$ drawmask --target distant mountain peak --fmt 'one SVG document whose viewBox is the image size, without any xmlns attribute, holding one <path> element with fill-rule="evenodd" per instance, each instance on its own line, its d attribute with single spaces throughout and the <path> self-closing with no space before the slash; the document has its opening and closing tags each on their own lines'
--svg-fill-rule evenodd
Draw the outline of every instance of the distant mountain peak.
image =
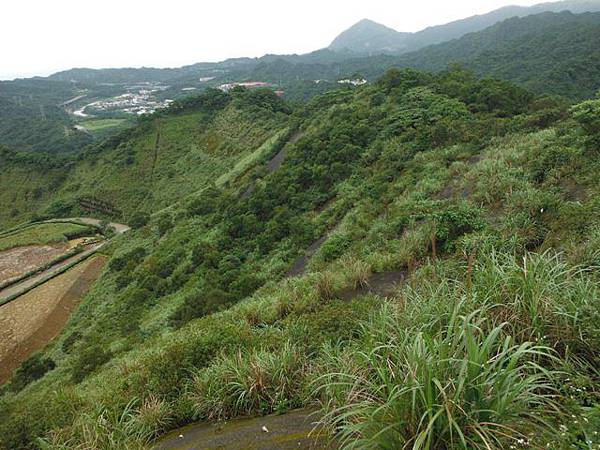
<svg viewBox="0 0 600 450">
<path fill-rule="evenodd" d="M 384 25 L 367 18 L 364 18 L 351 27 L 351 28 L 362 27 L 375 27 L 377 28 L 381 27 L 389 29 L 392 29 Z M 396 30 L 391 30 L 394 31 Z"/>
<path fill-rule="evenodd" d="M 543 3 L 528 7 L 518 6 L 506 6 L 486 14 L 478 15 L 443 25 L 429 27 L 416 33 L 403 33 L 369 19 L 363 19 L 339 35 L 329 46 L 329 50 L 340 51 L 350 51 L 361 54 L 379 54 L 402 53 L 417 50 L 426 46 L 456 39 L 470 33 L 479 31 L 509 18 L 516 17 L 521 17 L 544 12 L 559 12 L 567 10 L 573 13 L 593 12 L 600 11 L 600 0 L 565 0 L 555 2 Z"/>
<path fill-rule="evenodd" d="M 398 46 L 402 46 L 402 42 L 410 33 L 401 33 L 391 28 L 370 19 L 365 18 L 353 25 L 337 37 L 331 44 L 329 48 L 333 50 L 350 50 L 363 53 L 372 50 L 379 51 L 383 50 L 396 51 Z"/>
</svg>

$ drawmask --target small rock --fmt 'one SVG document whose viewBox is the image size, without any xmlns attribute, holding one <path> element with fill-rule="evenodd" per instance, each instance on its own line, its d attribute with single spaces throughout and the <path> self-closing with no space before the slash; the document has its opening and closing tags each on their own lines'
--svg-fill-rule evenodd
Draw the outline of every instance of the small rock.
<svg viewBox="0 0 600 450">
<path fill-rule="evenodd" d="M 262 426 L 262 431 L 266 433 L 270 432 L 269 431 L 266 426 Z"/>
</svg>

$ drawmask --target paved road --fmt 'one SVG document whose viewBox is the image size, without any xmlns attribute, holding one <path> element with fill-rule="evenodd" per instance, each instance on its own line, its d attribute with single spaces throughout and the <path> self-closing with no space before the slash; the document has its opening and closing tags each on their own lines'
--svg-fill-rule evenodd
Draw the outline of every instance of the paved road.
<svg viewBox="0 0 600 450">
<path fill-rule="evenodd" d="M 12 298 L 28 291 L 33 287 L 43 283 L 54 277 L 65 270 L 69 267 L 85 259 L 103 247 L 109 241 L 103 241 L 97 243 L 88 245 L 84 251 L 73 256 L 50 267 L 46 270 L 40 273 L 35 274 L 19 282 L 0 290 L 0 306 L 8 299 Z M 78 222 L 89 225 L 100 226 L 102 220 L 91 218 L 66 218 L 47 221 L 48 222 Z M 117 234 L 123 234 L 131 228 L 126 225 L 115 223 L 109 223 L 110 227 L 114 228 Z"/>
</svg>

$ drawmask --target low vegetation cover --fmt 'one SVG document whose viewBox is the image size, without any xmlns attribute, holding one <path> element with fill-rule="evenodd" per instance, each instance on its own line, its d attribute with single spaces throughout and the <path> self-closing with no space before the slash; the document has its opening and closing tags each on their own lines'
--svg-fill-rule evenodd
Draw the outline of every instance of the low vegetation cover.
<svg viewBox="0 0 600 450">
<path fill-rule="evenodd" d="M 9 449 L 124 449 L 147 448 L 161 434 L 190 422 L 278 412 L 309 405 L 320 406 L 324 423 L 343 448 L 488 449 L 522 448 L 593 449 L 600 443 L 600 369 L 596 355 L 600 352 L 600 207 L 598 98 L 574 106 L 555 98 L 535 95 L 508 82 L 479 78 L 467 71 L 455 68 L 435 74 L 393 69 L 371 85 L 331 92 L 293 108 L 269 91 L 208 92 L 146 119 L 141 125 L 93 149 L 68 168 L 53 192 L 41 196 L 39 209 L 25 209 L 16 215 L 78 212 L 77 198 L 84 193 L 109 200 L 135 223 L 131 232 L 109 243 L 110 262 L 60 337 L 19 371 L 0 396 L 0 446 Z M 282 166 L 269 172 L 269 158 L 285 150 Z M 299 276 L 289 277 L 288 270 L 304 256 Z M 14 160 L 11 173 L 19 173 L 19 160 Z"/>
<path fill-rule="evenodd" d="M 131 125 L 131 121 L 124 118 L 101 118 L 97 119 L 91 119 L 85 120 L 79 123 L 79 126 L 83 127 L 88 132 L 97 137 L 107 136 L 114 132 L 125 128 Z"/>
<path fill-rule="evenodd" d="M 41 223 L 21 228 L 9 233 L 4 234 L 0 234 L 0 251 L 16 247 L 31 245 L 42 245 L 62 242 L 79 237 L 88 236 L 93 236 L 97 231 L 92 227 L 70 223 Z"/>
</svg>

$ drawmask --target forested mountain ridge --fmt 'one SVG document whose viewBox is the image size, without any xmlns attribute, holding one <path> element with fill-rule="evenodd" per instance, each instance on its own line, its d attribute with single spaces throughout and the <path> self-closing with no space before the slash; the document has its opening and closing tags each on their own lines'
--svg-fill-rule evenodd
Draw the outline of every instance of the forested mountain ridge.
<svg viewBox="0 0 600 450">
<path fill-rule="evenodd" d="M 309 79 L 334 80 L 341 74 L 359 74 L 371 80 L 377 77 L 391 67 L 410 67 L 425 70 L 441 70 L 452 64 L 461 64 L 473 70 L 480 76 L 490 76 L 516 82 L 538 93 L 556 94 L 575 99 L 590 98 L 600 87 L 600 72 L 598 68 L 598 48 L 596 44 L 600 38 L 600 13 L 573 14 L 569 12 L 557 13 L 545 13 L 506 20 L 484 30 L 466 35 L 461 38 L 398 56 L 386 55 L 366 57 L 352 57 L 330 64 L 293 63 L 289 60 L 280 59 L 262 63 L 239 76 L 272 80 L 292 80 L 296 75 Z"/>
<path fill-rule="evenodd" d="M 516 6 L 507 6 L 493 11 L 489 13 L 475 16 L 441 25 L 429 27 L 421 31 L 413 33 L 400 32 L 368 20 L 361 21 L 339 35 L 328 48 L 335 50 L 343 50 L 372 55 L 381 54 L 395 54 L 415 51 L 421 48 L 459 38 L 467 34 L 477 32 L 510 18 L 517 17 L 524 17 L 545 12 L 557 12 L 569 11 L 573 13 L 596 12 L 600 11 L 600 0 L 569 0 L 544 3 L 528 7 Z"/>
<path fill-rule="evenodd" d="M 413 67 L 425 70 L 441 70 L 453 63 L 461 64 L 481 75 L 513 81 L 535 92 L 561 95 L 566 97 L 583 99 L 593 96 L 600 88 L 600 48 L 596 43 L 600 41 L 600 13 L 573 14 L 569 12 L 558 13 L 546 13 L 520 18 L 509 19 L 480 32 L 468 35 L 460 39 L 426 48 L 420 51 L 405 55 L 398 61 L 398 65 L 404 67 Z"/>
<path fill-rule="evenodd" d="M 455 40 L 425 47 L 409 53 L 366 56 L 352 51 L 324 49 L 303 55 L 266 55 L 260 58 L 239 58 L 216 63 L 200 63 L 174 69 L 74 69 L 55 74 L 47 79 L 41 78 L 0 82 L 0 143 L 19 151 L 37 151 L 53 153 L 79 151 L 86 146 L 131 125 L 139 114 L 165 106 L 167 100 L 183 98 L 191 93 L 233 82 L 260 81 L 268 83 L 291 101 L 305 101 L 316 95 L 338 88 L 340 79 L 365 77 L 373 81 L 391 67 L 410 67 L 426 70 L 441 70 L 451 64 L 461 63 L 481 76 L 490 76 L 514 81 L 536 92 L 560 95 L 574 99 L 589 98 L 600 88 L 597 48 L 599 36 L 600 13 L 573 14 L 569 12 L 529 14 L 539 10 L 569 9 L 579 11 L 594 8 L 597 2 L 566 2 L 527 10 L 528 14 L 521 18 L 514 17 L 477 32 L 467 34 Z M 128 105 L 139 105 L 138 99 L 149 104 L 148 108 L 134 112 L 126 106 L 104 109 L 106 104 L 123 104 L 123 96 L 138 97 Z M 387 42 L 395 32 L 364 20 L 362 28 L 382 30 L 381 39 Z M 438 42 L 437 27 L 428 30 L 432 37 L 430 42 Z M 95 111 L 85 113 L 85 106 L 99 104 Z M 67 106 L 61 106 L 69 100 L 74 100 Z"/>
<path fill-rule="evenodd" d="M 91 141 L 90 137 L 84 133 L 74 128 L 72 120 L 60 105 L 76 95 L 75 90 L 69 83 L 64 83 L 42 79 L 31 79 L 12 82 L 0 81 L 0 143 L 21 150 L 48 152 L 52 153 L 57 151 L 64 152 L 79 150 Z"/>
<path fill-rule="evenodd" d="M 507 81 L 479 78 L 456 66 L 438 74 L 393 69 L 370 85 L 333 91 L 299 105 L 290 105 L 268 90 L 220 92 L 213 90 L 177 103 L 76 158 L 48 157 L 42 162 L 65 172 L 54 192 L 2 224 L 36 214 L 77 214 L 80 194 L 109 198 L 135 229 L 112 243 L 108 267 L 60 337 L 35 360 L 18 371 L 0 395 L 0 448 L 148 448 L 158 435 L 185 423 L 283 411 L 308 405 L 327 411 L 324 421 L 342 446 L 401 447 L 424 435 L 437 448 L 505 449 L 527 438 L 533 447 L 569 448 L 584 445 L 598 427 L 600 416 L 595 354 L 600 350 L 598 271 L 600 244 L 599 182 L 600 99 L 572 106 L 561 99 L 537 96 Z M 9 151 L 15 173 L 36 159 Z M 39 371 L 40 357 L 53 361 Z M 16 182 L 8 177 L 0 192 Z M 458 428 L 466 443 L 455 436 Z"/>
</svg>

